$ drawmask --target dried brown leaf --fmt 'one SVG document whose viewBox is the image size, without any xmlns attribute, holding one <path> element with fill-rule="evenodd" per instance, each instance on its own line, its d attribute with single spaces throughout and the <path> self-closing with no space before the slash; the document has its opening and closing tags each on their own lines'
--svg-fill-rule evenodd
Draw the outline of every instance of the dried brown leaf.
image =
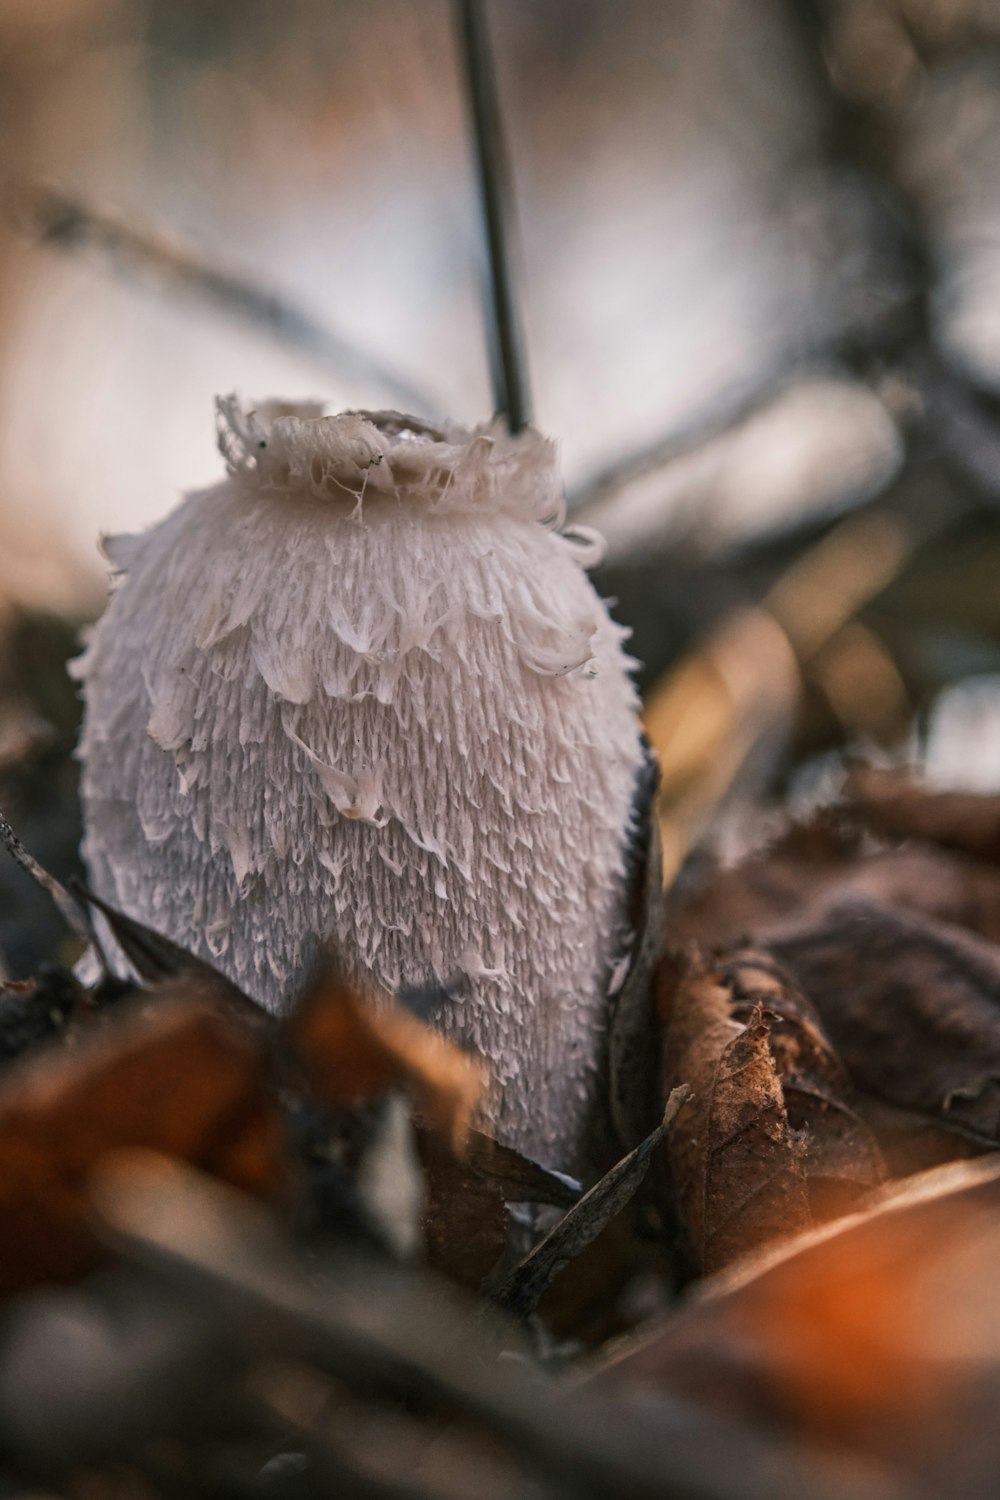
<svg viewBox="0 0 1000 1500">
<path fill-rule="evenodd" d="M 466 1140 L 463 1155 L 469 1167 L 495 1187 L 505 1202 L 543 1204 L 568 1209 L 578 1201 L 582 1193 L 582 1186 L 569 1176 L 549 1170 L 512 1147 L 501 1143 L 483 1132 L 471 1129 Z"/>
<path fill-rule="evenodd" d="M 996 1161 L 954 1164 L 887 1189 L 866 1212 L 838 1220 L 722 1277 L 669 1323 L 626 1344 L 596 1374 L 601 1387 L 631 1388 L 697 1402 L 789 1437 L 876 1451 L 920 1470 L 936 1456 L 952 1468 L 961 1457 L 962 1435 L 987 1444 L 997 1463 L 996 1424 L 982 1421 L 982 1401 L 973 1399 L 977 1389 L 992 1402 L 1000 1369 L 1000 1321 L 995 1294 L 995 1259 L 1000 1243 L 1000 1164 Z"/>
<path fill-rule="evenodd" d="M 761 1006 L 768 1022 L 770 1051 L 778 1075 L 790 1127 L 799 1135 L 804 1147 L 803 1163 L 812 1217 L 818 1223 L 854 1208 L 860 1198 L 883 1181 L 885 1167 L 871 1131 L 857 1111 L 855 1093 L 842 1062 L 835 1054 L 806 995 L 787 972 L 768 955 L 743 950 L 719 963 L 716 971 L 730 989 L 733 1018 L 746 1021 Z"/>
<path fill-rule="evenodd" d="M 757 943 L 806 925 L 820 922 L 829 908 L 851 897 L 866 898 L 958 924 L 994 941 L 1000 941 L 1000 870 L 944 848 L 912 843 L 901 848 L 875 849 L 861 831 L 838 812 L 821 815 L 809 824 L 792 824 L 779 838 L 730 867 L 705 870 L 695 888 L 675 889 L 668 914 L 669 933 L 676 944 L 695 941 L 704 948 L 719 950 L 750 942 Z"/>
<path fill-rule="evenodd" d="M 509 1217 L 504 1197 L 496 1182 L 477 1171 L 468 1161 L 457 1155 L 440 1135 L 421 1130 L 417 1138 L 425 1185 L 424 1224 L 426 1258 L 430 1268 L 478 1291 L 496 1267 L 506 1247 Z"/>
<path fill-rule="evenodd" d="M 680 1107 L 669 1137 L 671 1169 L 680 1207 L 696 1259 L 703 1271 L 716 1270 L 774 1238 L 802 1231 L 811 1223 L 802 1141 L 789 1124 L 780 1080 L 770 1048 L 770 1025 L 763 1006 L 756 1005 L 744 1023 L 733 1017 L 731 986 L 717 969 L 696 958 L 670 999 L 665 1045 L 667 1089 L 687 1084 L 692 1094 Z"/>
<path fill-rule="evenodd" d="M 867 1094 L 857 1094 L 856 1099 L 857 1110 L 869 1127 L 878 1144 L 889 1178 L 901 1178 L 954 1161 L 982 1155 L 986 1148 L 981 1140 L 960 1134 L 929 1117 L 891 1104 Z"/>
<path fill-rule="evenodd" d="M 287 1022 L 287 1035 L 304 1069 L 307 1085 L 314 1095 L 333 1108 L 354 1110 L 397 1089 L 409 1096 L 419 1123 L 446 1135 L 458 1147 L 466 1137 L 485 1084 L 484 1070 L 473 1059 L 400 1007 L 367 999 L 340 974 L 331 974 L 311 986 Z"/>
<path fill-rule="evenodd" d="M 327 969 L 309 988 L 285 1027 L 302 1069 L 306 1090 L 331 1108 L 362 1120 L 365 1109 L 394 1093 L 406 1096 L 417 1124 L 416 1142 L 423 1185 L 422 1227 L 425 1253 L 430 1266 L 455 1280 L 478 1289 L 500 1259 L 506 1245 L 508 1217 L 501 1179 L 514 1160 L 527 1172 L 532 1165 L 471 1129 L 471 1123 L 485 1087 L 484 1069 L 406 1009 L 362 994 L 335 969 Z M 551 1193 L 553 1185 L 541 1168 L 535 1168 L 536 1187 Z"/>
<path fill-rule="evenodd" d="M 439 1134 L 418 1132 L 418 1143 L 425 1184 L 425 1248 L 428 1264 L 455 1280 L 479 1290 L 496 1267 L 506 1247 L 509 1224 L 508 1203 L 528 1203 L 570 1208 L 581 1198 L 582 1188 L 573 1180 L 551 1172 L 514 1149 L 475 1129 L 469 1131 L 460 1154 Z"/>
<path fill-rule="evenodd" d="M 154 999 L 121 1011 L 68 1049 L 43 1048 L 12 1070 L 0 1088 L 0 1293 L 7 1294 L 40 1283 L 76 1278 L 99 1261 L 103 1252 L 90 1227 L 87 1189 L 90 1175 L 105 1153 L 119 1148 L 147 1148 L 191 1163 L 249 1192 L 270 1198 L 281 1193 L 286 1183 L 280 1116 L 268 1090 L 264 1061 L 251 1031 L 231 1025 L 208 1003 L 178 998 Z"/>
<path fill-rule="evenodd" d="M 813 1001 L 826 1031 L 857 1088 L 876 1099 L 929 1120 L 986 1148 L 1000 1143 L 1000 948 L 951 925 L 908 915 L 875 903 L 855 901 L 834 908 L 820 924 L 768 945 L 794 973 Z"/>
<path fill-rule="evenodd" d="M 148 985 L 156 985 L 181 977 L 186 981 L 200 981 L 210 986 L 217 996 L 249 1017 L 267 1018 L 267 1013 L 210 963 L 194 954 L 179 944 L 96 896 L 78 881 L 72 885 L 81 901 L 104 917 L 113 936 L 140 979 Z"/>
</svg>

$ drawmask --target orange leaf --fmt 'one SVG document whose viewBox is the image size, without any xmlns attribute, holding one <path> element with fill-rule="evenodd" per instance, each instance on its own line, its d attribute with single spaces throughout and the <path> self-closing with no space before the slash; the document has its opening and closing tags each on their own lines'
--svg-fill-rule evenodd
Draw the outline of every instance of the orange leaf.
<svg viewBox="0 0 1000 1500">
<path fill-rule="evenodd" d="M 101 1261 L 103 1251 L 90 1226 L 87 1186 L 93 1169 L 107 1151 L 125 1147 L 145 1147 L 191 1163 L 253 1194 L 277 1196 L 285 1183 L 280 1117 L 267 1092 L 261 1053 L 251 1034 L 224 1021 L 209 1004 L 177 998 L 129 1008 L 92 1032 L 78 1047 L 42 1050 L 10 1074 L 0 1089 L 0 1295 L 49 1281 L 75 1279 Z"/>
<path fill-rule="evenodd" d="M 322 980 L 309 990 L 288 1023 L 291 1041 L 305 1069 L 308 1086 L 322 1101 L 335 1108 L 354 1109 L 397 1089 L 407 1094 L 421 1123 L 447 1136 L 456 1147 L 465 1139 L 484 1087 L 485 1070 L 458 1048 L 399 1007 L 368 1000 L 339 974 Z"/>
</svg>

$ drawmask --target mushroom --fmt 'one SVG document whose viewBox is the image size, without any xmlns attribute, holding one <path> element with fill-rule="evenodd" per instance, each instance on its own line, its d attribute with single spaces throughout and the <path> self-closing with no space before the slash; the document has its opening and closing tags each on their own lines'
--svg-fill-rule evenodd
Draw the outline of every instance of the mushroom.
<svg viewBox="0 0 1000 1500">
<path fill-rule="evenodd" d="M 247 413 L 231 398 L 218 401 L 219 442 L 229 474 L 141 535 L 108 539 L 105 551 L 120 579 L 76 671 L 84 683 L 83 776 L 86 863 L 96 893 L 209 960 L 273 1011 L 286 1005 L 324 942 L 332 942 L 349 973 L 386 993 L 423 984 L 458 985 L 433 1024 L 486 1058 L 496 1087 L 487 1109 L 497 1137 L 554 1167 L 578 1172 L 589 1158 L 606 1070 L 608 978 L 626 943 L 626 869 L 634 790 L 644 755 L 624 630 L 612 621 L 585 572 L 600 542 L 562 527 L 564 515 L 553 444 L 531 429 L 513 437 L 498 424 L 468 432 L 385 411 L 322 416 L 318 406 L 269 403 Z"/>
</svg>

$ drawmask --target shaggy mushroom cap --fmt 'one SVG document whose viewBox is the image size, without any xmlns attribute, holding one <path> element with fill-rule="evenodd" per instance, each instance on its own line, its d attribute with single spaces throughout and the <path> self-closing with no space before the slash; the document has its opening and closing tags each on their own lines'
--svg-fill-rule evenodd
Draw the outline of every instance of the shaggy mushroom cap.
<svg viewBox="0 0 1000 1500">
<path fill-rule="evenodd" d="M 393 412 L 322 416 L 317 407 L 270 404 L 246 414 L 233 399 L 219 402 L 219 438 L 230 476 L 212 490 L 192 495 L 148 533 L 109 540 L 106 553 L 122 578 L 79 666 L 87 700 L 82 741 L 86 865 L 98 893 L 213 962 L 271 1009 L 285 1006 L 325 939 L 333 940 L 350 972 L 386 991 L 433 982 L 459 986 L 434 1023 L 487 1058 L 497 1087 L 489 1109 L 498 1136 L 558 1168 L 581 1169 L 604 1081 L 608 975 L 625 942 L 625 865 L 633 792 L 643 753 L 623 631 L 612 622 L 583 570 L 597 551 L 593 538 L 566 533 L 553 445 L 538 435 L 436 428 Z"/>
</svg>

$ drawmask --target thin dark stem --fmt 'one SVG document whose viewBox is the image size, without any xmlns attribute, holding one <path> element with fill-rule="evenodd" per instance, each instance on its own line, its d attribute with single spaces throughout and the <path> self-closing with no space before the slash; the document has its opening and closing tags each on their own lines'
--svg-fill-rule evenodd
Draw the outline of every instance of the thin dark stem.
<svg viewBox="0 0 1000 1500">
<path fill-rule="evenodd" d="M 78 903 L 62 884 L 38 863 L 23 845 L 4 814 L 0 810 L 0 844 L 16 862 L 50 898 L 71 931 L 85 942 L 90 942 L 89 925 Z"/>
<path fill-rule="evenodd" d="M 488 263 L 492 377 L 496 409 L 506 417 L 511 433 L 520 432 L 530 421 L 530 398 L 523 339 L 514 294 L 510 247 L 509 181 L 495 73 L 484 0 L 456 0 L 457 27 L 473 136 Z"/>
<path fill-rule="evenodd" d="M 309 315 L 280 296 L 233 271 L 208 262 L 194 248 L 99 209 L 71 195 L 45 185 L 28 189 L 15 206 L 17 218 L 44 243 L 69 250 L 92 247 L 106 254 L 135 274 L 158 280 L 176 290 L 201 298 L 216 309 L 323 363 L 344 378 L 373 384 L 415 415 L 432 416 L 434 407 L 427 395 L 406 378 L 341 335 L 316 323 Z"/>
</svg>

